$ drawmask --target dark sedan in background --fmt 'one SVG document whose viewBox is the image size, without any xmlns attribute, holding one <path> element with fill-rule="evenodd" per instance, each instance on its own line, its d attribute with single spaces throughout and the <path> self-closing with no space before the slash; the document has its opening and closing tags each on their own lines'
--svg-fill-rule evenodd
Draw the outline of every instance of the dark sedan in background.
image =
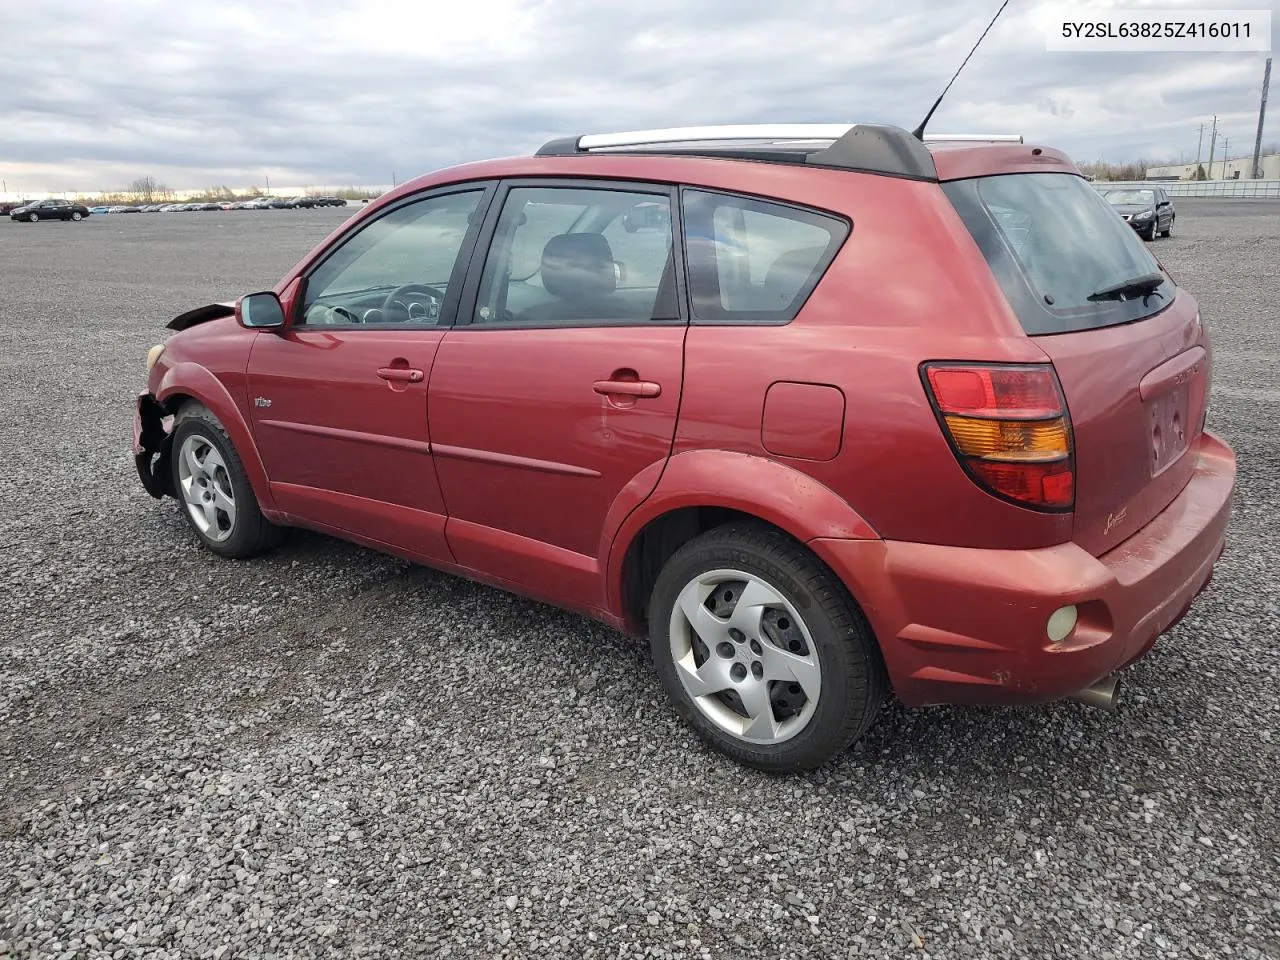
<svg viewBox="0 0 1280 960">
<path fill-rule="evenodd" d="M 14 208 L 9 214 L 11 219 L 30 222 L 53 219 L 78 221 L 91 215 L 90 209 L 85 205 L 61 199 L 45 199 Z"/>
<path fill-rule="evenodd" d="M 1158 235 L 1167 237 L 1171 235 L 1175 217 L 1173 203 L 1167 192 L 1161 188 L 1126 188 L 1101 191 L 1103 195 L 1121 217 L 1146 240 L 1153 241 Z"/>
</svg>

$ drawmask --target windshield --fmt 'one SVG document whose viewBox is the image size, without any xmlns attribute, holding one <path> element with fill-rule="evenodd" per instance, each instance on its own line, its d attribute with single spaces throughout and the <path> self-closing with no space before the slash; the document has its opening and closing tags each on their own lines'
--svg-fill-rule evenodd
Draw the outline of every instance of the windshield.
<svg viewBox="0 0 1280 960">
<path fill-rule="evenodd" d="M 1110 209 L 1107 201 L 1089 183 L 1076 175 L 1056 173 L 1002 175 L 949 182 L 942 185 L 985 257 L 1028 335 L 1055 334 L 1127 323 L 1153 315 L 1172 303 L 1176 288 L 1132 228 Z M 1158 273 L 1163 282 L 1144 284 L 1136 296 L 1098 298 L 1098 292 L 1118 288 Z"/>
<path fill-rule="evenodd" d="M 1134 204 L 1149 205 L 1154 202 L 1154 192 L 1150 190 L 1116 190 L 1105 193 L 1107 201 L 1114 205 L 1123 205 Z"/>
</svg>

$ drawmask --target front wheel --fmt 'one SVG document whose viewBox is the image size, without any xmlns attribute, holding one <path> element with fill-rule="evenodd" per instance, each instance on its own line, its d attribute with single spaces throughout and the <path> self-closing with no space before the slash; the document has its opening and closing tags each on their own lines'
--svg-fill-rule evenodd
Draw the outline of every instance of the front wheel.
<svg viewBox="0 0 1280 960">
<path fill-rule="evenodd" d="M 1157 237 L 1157 224 L 1154 220 L 1151 226 L 1145 235 L 1145 239 L 1149 242 L 1154 242 Z"/>
<path fill-rule="evenodd" d="M 861 736 L 874 719 L 885 696 L 886 681 L 879 651 L 863 616 L 843 585 L 803 546 L 775 529 L 751 523 L 734 523 L 703 533 L 679 549 L 660 573 L 649 606 L 650 649 L 660 681 L 677 710 L 702 739 L 718 751 L 747 766 L 778 773 L 803 772 L 823 765 Z"/>
<path fill-rule="evenodd" d="M 28 222 L 32 223 L 36 223 L 39 219 L 39 214 L 32 212 L 27 215 Z"/>
<path fill-rule="evenodd" d="M 173 488 L 189 524 L 204 545 L 221 556 L 239 559 L 250 557 L 276 546 L 284 531 L 264 518 L 240 458 L 222 425 L 207 407 L 190 401 L 180 409 L 175 420 L 170 458 L 173 475 Z"/>
<path fill-rule="evenodd" d="M 1171 217 L 1169 221 L 1168 227 L 1163 231 L 1163 236 L 1167 238 L 1172 236 L 1172 232 L 1175 218 Z"/>
</svg>

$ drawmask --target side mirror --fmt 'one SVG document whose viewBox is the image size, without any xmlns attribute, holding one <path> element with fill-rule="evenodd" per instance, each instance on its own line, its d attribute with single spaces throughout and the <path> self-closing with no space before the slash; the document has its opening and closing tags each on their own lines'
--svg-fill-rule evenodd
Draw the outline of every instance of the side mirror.
<svg viewBox="0 0 1280 960">
<path fill-rule="evenodd" d="M 275 292 L 267 291 L 244 296 L 237 301 L 235 309 L 236 320 L 243 326 L 252 329 L 278 329 L 285 326 L 285 317 L 283 307 Z"/>
</svg>

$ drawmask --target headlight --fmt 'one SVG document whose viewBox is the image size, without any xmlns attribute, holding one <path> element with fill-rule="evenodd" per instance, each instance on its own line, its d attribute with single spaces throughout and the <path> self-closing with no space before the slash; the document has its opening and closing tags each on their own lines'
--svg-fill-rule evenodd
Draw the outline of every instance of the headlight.
<svg viewBox="0 0 1280 960">
<path fill-rule="evenodd" d="M 1153 215 L 1153 211 L 1148 210 L 1137 214 L 1134 219 L 1138 220 L 1142 220 L 1151 219 Z"/>
<path fill-rule="evenodd" d="M 146 363 L 148 372 L 153 368 L 165 349 L 165 344 L 158 344 L 151 347 L 147 352 Z"/>
</svg>

